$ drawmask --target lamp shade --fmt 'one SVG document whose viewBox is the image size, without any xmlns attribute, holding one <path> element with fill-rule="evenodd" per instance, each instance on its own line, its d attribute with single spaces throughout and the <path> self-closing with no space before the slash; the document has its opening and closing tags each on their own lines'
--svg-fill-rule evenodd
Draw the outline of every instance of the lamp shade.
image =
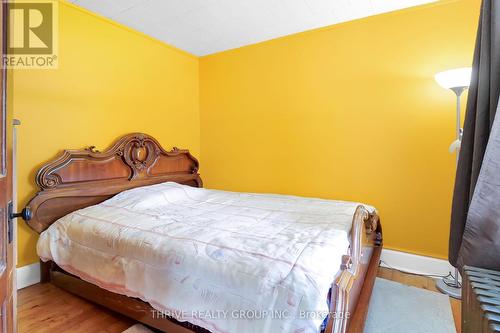
<svg viewBox="0 0 500 333">
<path fill-rule="evenodd" d="M 470 86 L 472 67 L 465 67 L 463 68 L 458 68 L 444 71 L 440 72 L 435 75 L 435 79 L 439 85 L 446 89 L 461 88 L 466 88 Z"/>
</svg>

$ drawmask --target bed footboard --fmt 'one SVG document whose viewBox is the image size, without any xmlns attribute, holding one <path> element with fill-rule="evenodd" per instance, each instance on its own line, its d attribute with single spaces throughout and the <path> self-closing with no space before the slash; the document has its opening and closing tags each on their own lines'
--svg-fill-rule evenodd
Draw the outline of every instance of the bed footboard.
<svg viewBox="0 0 500 333">
<path fill-rule="evenodd" d="M 375 213 L 369 213 L 363 206 L 359 206 L 354 214 L 350 238 L 351 240 L 349 254 L 344 256 L 342 260 L 341 272 L 333 283 L 332 288 L 330 316 L 326 332 L 342 333 L 347 332 L 354 333 L 363 332 L 364 325 L 366 318 L 370 298 L 378 268 L 382 246 L 382 230 L 378 215 Z"/>
</svg>

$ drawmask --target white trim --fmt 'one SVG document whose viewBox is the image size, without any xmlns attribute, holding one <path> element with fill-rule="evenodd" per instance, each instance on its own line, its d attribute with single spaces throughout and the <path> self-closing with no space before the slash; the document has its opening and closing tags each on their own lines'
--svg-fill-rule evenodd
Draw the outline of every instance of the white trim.
<svg viewBox="0 0 500 333">
<path fill-rule="evenodd" d="M 40 263 L 35 263 L 30 265 L 20 267 L 16 269 L 17 281 L 17 288 L 18 290 L 32 285 L 40 282 Z"/>
<path fill-rule="evenodd" d="M 384 267 L 396 269 L 407 272 L 419 274 L 432 275 L 446 275 L 450 272 L 454 273 L 455 269 L 449 262 L 445 260 L 398 251 L 386 249 L 383 249 L 381 256 L 381 266 Z"/>
</svg>

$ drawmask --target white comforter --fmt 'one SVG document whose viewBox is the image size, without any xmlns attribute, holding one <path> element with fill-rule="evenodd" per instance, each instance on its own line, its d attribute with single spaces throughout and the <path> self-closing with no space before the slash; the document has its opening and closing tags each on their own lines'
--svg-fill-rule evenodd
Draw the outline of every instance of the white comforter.
<svg viewBox="0 0 500 333">
<path fill-rule="evenodd" d="M 111 291 L 143 299 L 159 310 L 154 316 L 169 315 L 205 328 L 213 332 L 255 333 L 272 332 L 317 332 L 328 312 L 327 297 L 331 284 L 339 270 L 342 255 L 348 251 L 348 237 L 354 212 L 358 204 L 354 203 L 278 195 L 238 193 L 195 188 L 168 182 L 161 184 L 128 190 L 100 204 L 74 212 L 60 219 L 41 234 L 37 248 L 39 256 L 44 260 L 52 260 L 66 270 L 86 280 Z"/>
</svg>

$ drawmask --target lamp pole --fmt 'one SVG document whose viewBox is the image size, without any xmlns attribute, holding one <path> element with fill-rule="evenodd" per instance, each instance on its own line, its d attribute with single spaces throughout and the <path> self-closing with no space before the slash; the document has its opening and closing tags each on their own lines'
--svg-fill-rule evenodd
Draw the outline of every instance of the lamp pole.
<svg viewBox="0 0 500 333">
<path fill-rule="evenodd" d="M 459 155 L 460 151 L 460 146 L 462 138 L 461 119 L 461 96 L 463 92 L 467 89 L 467 86 L 461 86 L 459 87 L 453 87 L 449 88 L 456 94 L 456 140 L 450 148 L 454 148 L 456 152 L 456 165 L 458 166 Z M 458 268 L 455 268 L 455 275 L 450 278 L 443 278 L 437 281 L 436 286 L 441 292 L 450 296 L 457 299 L 461 299 L 461 286 L 458 279 L 459 275 L 459 271 Z"/>
<path fill-rule="evenodd" d="M 462 93 L 468 88 L 465 86 L 461 87 L 456 87 L 450 88 L 456 95 L 456 139 L 460 143 L 462 138 L 461 121 L 461 97 Z M 459 153 L 460 149 L 460 145 L 458 145 L 456 149 L 456 163 L 458 166 Z"/>
</svg>

